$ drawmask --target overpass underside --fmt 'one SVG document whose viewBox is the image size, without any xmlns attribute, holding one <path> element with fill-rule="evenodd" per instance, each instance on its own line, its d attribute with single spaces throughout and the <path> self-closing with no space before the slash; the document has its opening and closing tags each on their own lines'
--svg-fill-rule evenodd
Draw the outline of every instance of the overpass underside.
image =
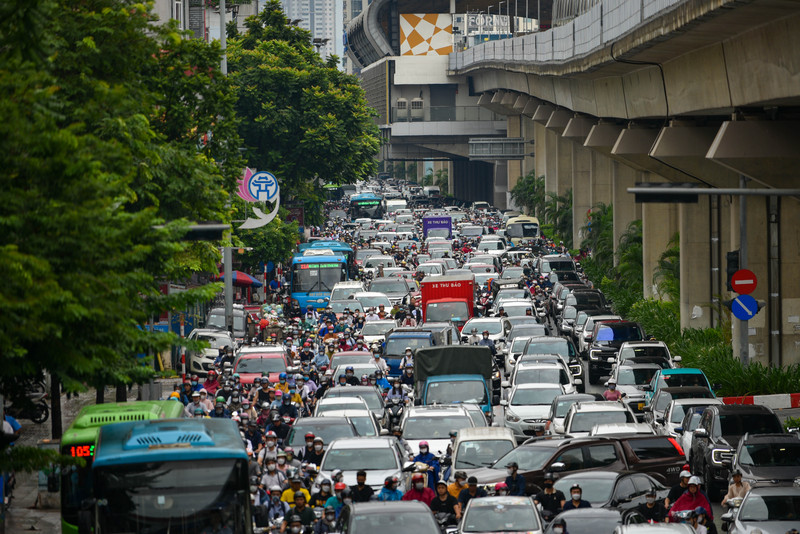
<svg viewBox="0 0 800 534">
<path fill-rule="evenodd" d="M 701 196 L 697 204 L 636 204 L 627 189 L 639 182 L 678 182 L 716 188 L 800 188 L 800 3 L 793 1 L 662 1 L 657 17 L 641 13 L 639 22 L 613 39 L 603 33 L 614 31 L 610 5 L 624 5 L 628 0 L 605 1 L 593 9 L 597 18 L 583 17 L 567 28 L 484 45 L 450 56 L 450 73 L 469 76 L 484 105 L 507 116 L 509 137 L 522 137 L 534 143 L 535 155 L 509 166 L 508 186 L 511 190 L 520 176 L 532 171 L 545 178 L 547 192 L 573 192 L 573 241 L 580 244 L 588 210 L 600 203 L 613 204 L 615 252 L 620 236 L 634 219 L 643 221 L 645 295 L 659 295 L 653 278 L 660 256 L 676 233 L 680 234 L 680 316 L 684 327 L 705 327 L 720 324 L 720 302 L 733 296 L 726 289 L 725 254 L 740 247 L 740 196 Z M 754 297 L 767 304 L 747 325 L 751 358 L 779 365 L 800 362 L 800 285 L 796 280 L 800 267 L 800 199 L 793 197 L 748 197 L 745 210 L 747 221 L 747 265 L 759 278 Z M 738 351 L 738 321 L 734 321 L 734 349 Z M 599 36 L 593 36 L 589 26 L 598 26 Z M 642 0 L 644 8 L 656 1 Z"/>
</svg>

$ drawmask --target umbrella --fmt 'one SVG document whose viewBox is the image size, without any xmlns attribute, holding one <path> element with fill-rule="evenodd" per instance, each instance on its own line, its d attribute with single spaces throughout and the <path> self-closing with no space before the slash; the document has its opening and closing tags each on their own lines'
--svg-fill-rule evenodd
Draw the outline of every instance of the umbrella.
<svg viewBox="0 0 800 534">
<path fill-rule="evenodd" d="M 245 287 L 260 287 L 264 284 L 252 276 L 246 273 L 239 271 L 233 271 L 232 279 L 232 283 L 234 286 Z M 225 274 L 221 273 L 216 279 L 220 280 L 224 280 Z"/>
</svg>

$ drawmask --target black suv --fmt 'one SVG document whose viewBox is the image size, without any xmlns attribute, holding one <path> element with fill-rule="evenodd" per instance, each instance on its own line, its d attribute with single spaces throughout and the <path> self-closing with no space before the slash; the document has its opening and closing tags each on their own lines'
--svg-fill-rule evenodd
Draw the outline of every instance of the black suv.
<svg viewBox="0 0 800 534">
<path fill-rule="evenodd" d="M 733 462 L 733 470 L 740 470 L 743 476 L 751 485 L 760 484 L 784 485 L 788 486 L 800 482 L 800 435 L 793 433 L 765 434 L 752 434 L 747 433 L 740 440 Z"/>
<path fill-rule="evenodd" d="M 712 501 L 717 500 L 719 491 L 727 485 L 732 457 L 741 437 L 746 434 L 780 434 L 784 433 L 779 419 L 769 407 L 758 405 L 714 405 L 706 408 L 701 417 L 699 425 L 694 431 L 689 458 L 693 473 L 699 474 L 705 482 L 707 494 Z"/>
<path fill-rule="evenodd" d="M 589 384 L 597 384 L 601 376 L 609 376 L 621 345 L 628 341 L 642 341 L 644 337 L 644 332 L 638 323 L 627 321 L 610 321 L 595 325 L 592 337 L 592 343 L 589 349 Z"/>
</svg>

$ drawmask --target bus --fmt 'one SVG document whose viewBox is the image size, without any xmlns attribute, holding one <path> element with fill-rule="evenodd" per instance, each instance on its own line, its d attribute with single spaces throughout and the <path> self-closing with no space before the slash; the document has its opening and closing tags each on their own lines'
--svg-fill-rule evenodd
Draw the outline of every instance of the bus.
<svg viewBox="0 0 800 534">
<path fill-rule="evenodd" d="M 309 305 L 321 310 L 327 306 L 332 288 L 336 283 L 348 280 L 348 274 L 347 259 L 342 255 L 316 255 L 312 256 L 296 255 L 291 259 L 290 287 L 292 311 L 299 313 L 306 310 Z M 307 252 L 315 249 L 307 248 Z"/>
<path fill-rule="evenodd" d="M 350 215 L 353 221 L 360 218 L 380 219 L 383 215 L 382 196 L 374 193 L 363 193 L 351 196 L 350 201 Z"/>
<path fill-rule="evenodd" d="M 529 216 L 518 216 L 508 220 L 505 230 L 505 236 L 515 245 L 519 245 L 522 241 L 534 240 L 540 237 L 540 226 L 538 218 Z"/>
<path fill-rule="evenodd" d="M 341 241 L 327 240 L 319 240 L 311 243 L 309 249 L 328 249 L 332 251 L 337 255 L 343 255 L 346 259 L 347 264 L 349 268 L 353 264 L 355 257 L 355 252 L 351 246 Z"/>
<path fill-rule="evenodd" d="M 171 401 L 140 401 L 138 402 L 112 403 L 85 406 L 78 414 L 72 424 L 62 436 L 60 446 L 62 455 L 82 458 L 86 461 L 84 467 L 73 466 L 62 468 L 61 477 L 61 521 L 63 534 L 78 534 L 78 513 L 84 500 L 92 496 L 91 471 L 100 429 L 105 425 L 122 422 L 181 418 L 185 407 L 181 402 Z"/>
<path fill-rule="evenodd" d="M 97 534 L 171 533 L 200 534 L 207 532 L 227 532 L 231 534 L 252 534 L 247 452 L 235 421 L 221 418 L 181 419 L 141 421 L 108 425 L 101 428 L 94 456 L 92 471 L 93 493 L 93 509 L 81 517 L 80 531 Z"/>
</svg>

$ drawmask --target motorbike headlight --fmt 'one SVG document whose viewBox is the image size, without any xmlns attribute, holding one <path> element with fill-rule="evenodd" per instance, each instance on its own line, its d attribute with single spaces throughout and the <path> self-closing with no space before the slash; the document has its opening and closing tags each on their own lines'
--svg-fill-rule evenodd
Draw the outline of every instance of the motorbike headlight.
<svg viewBox="0 0 800 534">
<path fill-rule="evenodd" d="M 511 411 L 507 411 L 505 416 L 507 421 L 514 423 L 518 422 L 522 419 Z"/>
</svg>

